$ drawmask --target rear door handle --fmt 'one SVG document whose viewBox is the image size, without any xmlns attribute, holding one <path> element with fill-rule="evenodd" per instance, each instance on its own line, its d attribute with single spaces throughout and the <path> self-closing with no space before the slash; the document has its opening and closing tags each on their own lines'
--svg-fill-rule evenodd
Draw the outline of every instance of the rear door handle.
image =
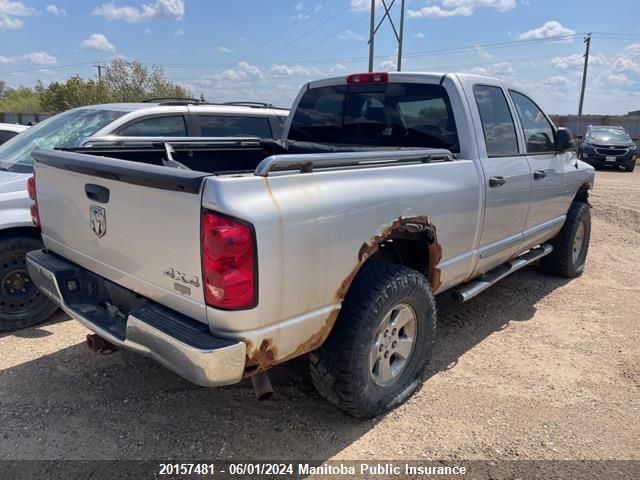
<svg viewBox="0 0 640 480">
<path fill-rule="evenodd" d="M 543 170 L 538 170 L 534 172 L 534 179 L 536 180 L 545 178 L 547 175 L 545 171 Z"/>
<path fill-rule="evenodd" d="M 504 185 L 506 183 L 506 179 L 504 177 L 500 176 L 494 176 L 489 178 L 489 186 L 492 187 L 496 187 Z"/>
</svg>

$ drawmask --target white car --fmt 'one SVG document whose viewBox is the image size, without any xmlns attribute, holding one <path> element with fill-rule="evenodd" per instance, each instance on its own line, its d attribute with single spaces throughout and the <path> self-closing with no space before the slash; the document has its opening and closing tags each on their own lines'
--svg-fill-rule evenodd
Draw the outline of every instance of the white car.
<svg viewBox="0 0 640 480">
<path fill-rule="evenodd" d="M 206 104 L 186 99 L 173 99 L 144 103 L 96 105 L 69 110 L 38 123 L 27 131 L 0 146 L 0 332 L 26 327 L 45 320 L 57 309 L 31 282 L 26 271 L 25 252 L 41 248 L 40 233 L 33 227 L 26 181 L 33 171 L 32 150 L 83 147 L 99 148 L 104 145 L 145 144 L 152 142 L 170 142 L 201 141 L 211 137 L 246 137 L 281 138 L 288 110 L 267 104 L 248 102 L 229 102 L 225 104 Z"/>
<path fill-rule="evenodd" d="M 1 144 L 12 138 L 19 133 L 30 127 L 18 124 L 0 123 L 0 144 Z"/>
</svg>

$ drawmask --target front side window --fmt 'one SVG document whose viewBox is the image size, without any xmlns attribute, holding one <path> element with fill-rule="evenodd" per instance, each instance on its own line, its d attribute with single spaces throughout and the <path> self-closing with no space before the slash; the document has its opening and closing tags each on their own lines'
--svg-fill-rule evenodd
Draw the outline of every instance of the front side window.
<svg viewBox="0 0 640 480">
<path fill-rule="evenodd" d="M 484 134 L 488 156 L 498 156 L 515 155 L 519 153 L 515 127 L 504 93 L 500 87 L 488 86 L 474 86 L 474 94 L 480 115 Z"/>
<path fill-rule="evenodd" d="M 534 153 L 555 152 L 554 131 L 552 126 L 543 113 L 531 99 L 515 91 L 510 91 L 511 97 L 514 103 L 524 131 L 527 150 L 528 153 Z"/>
<path fill-rule="evenodd" d="M 455 152 L 459 151 L 457 130 L 450 102 L 444 86 L 432 84 L 404 83 L 376 83 L 329 86 L 310 89 L 302 96 L 293 116 L 288 138 L 293 140 L 352 145 L 445 148 Z"/>
<path fill-rule="evenodd" d="M 169 116 L 151 117 L 143 119 L 125 126 L 118 131 L 118 136 L 143 137 L 186 137 L 187 133 L 184 119 L 182 115 L 177 115 L 173 116 Z"/>
<path fill-rule="evenodd" d="M 264 138 L 271 138 L 272 134 L 268 118 L 262 117 L 230 116 L 198 114 L 197 119 L 200 126 L 202 136 L 209 137 L 225 137 L 252 136 Z"/>
</svg>

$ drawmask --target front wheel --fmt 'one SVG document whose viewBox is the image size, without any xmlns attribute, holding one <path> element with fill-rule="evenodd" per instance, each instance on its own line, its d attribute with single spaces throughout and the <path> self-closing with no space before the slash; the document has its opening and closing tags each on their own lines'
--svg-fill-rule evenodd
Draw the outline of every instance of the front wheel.
<svg viewBox="0 0 640 480">
<path fill-rule="evenodd" d="M 15 330 L 28 327 L 43 322 L 56 311 L 57 306 L 42 293 L 30 279 L 26 266 L 26 252 L 42 248 L 42 242 L 39 238 L 24 236 L 13 236 L 0 239 L 0 331 Z"/>
<path fill-rule="evenodd" d="M 364 418 L 374 417 L 397 406 L 409 398 L 420 385 L 423 373 L 431 357 L 436 327 L 436 305 L 430 286 L 424 275 L 410 268 L 392 263 L 372 261 L 363 266 L 354 281 L 344 302 L 336 324 L 327 341 L 317 350 L 310 354 L 310 365 L 311 377 L 315 387 L 324 398 L 352 416 Z"/>
<path fill-rule="evenodd" d="M 591 221 L 589 205 L 581 202 L 573 202 L 567 214 L 564 226 L 558 235 L 550 242 L 554 248 L 552 253 L 542 258 L 540 263 L 543 270 L 548 273 L 569 278 L 577 277 L 583 273 L 590 241 Z"/>
<path fill-rule="evenodd" d="M 625 167 L 625 171 L 629 172 L 633 172 L 635 168 L 636 164 L 635 161 L 634 163 Z"/>
</svg>

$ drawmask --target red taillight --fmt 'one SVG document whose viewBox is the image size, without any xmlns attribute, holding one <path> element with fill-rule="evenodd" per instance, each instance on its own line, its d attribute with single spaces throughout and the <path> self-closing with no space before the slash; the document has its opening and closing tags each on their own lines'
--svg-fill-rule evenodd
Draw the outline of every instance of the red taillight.
<svg viewBox="0 0 640 480">
<path fill-rule="evenodd" d="M 379 83 L 388 83 L 388 72 L 372 72 L 368 73 L 352 74 L 347 77 L 347 83 L 350 84 Z"/>
<path fill-rule="evenodd" d="M 205 297 L 207 304 L 216 308 L 236 310 L 252 308 L 257 304 L 255 237 L 253 231 L 250 226 L 235 219 L 210 212 L 205 212 L 202 216 L 202 262 Z"/>
<path fill-rule="evenodd" d="M 36 188 L 35 171 L 34 175 L 28 178 L 27 183 L 27 189 L 29 197 L 32 201 L 30 208 L 31 218 L 33 223 L 35 227 L 40 228 L 40 220 L 37 201 L 37 193 Z"/>
</svg>

